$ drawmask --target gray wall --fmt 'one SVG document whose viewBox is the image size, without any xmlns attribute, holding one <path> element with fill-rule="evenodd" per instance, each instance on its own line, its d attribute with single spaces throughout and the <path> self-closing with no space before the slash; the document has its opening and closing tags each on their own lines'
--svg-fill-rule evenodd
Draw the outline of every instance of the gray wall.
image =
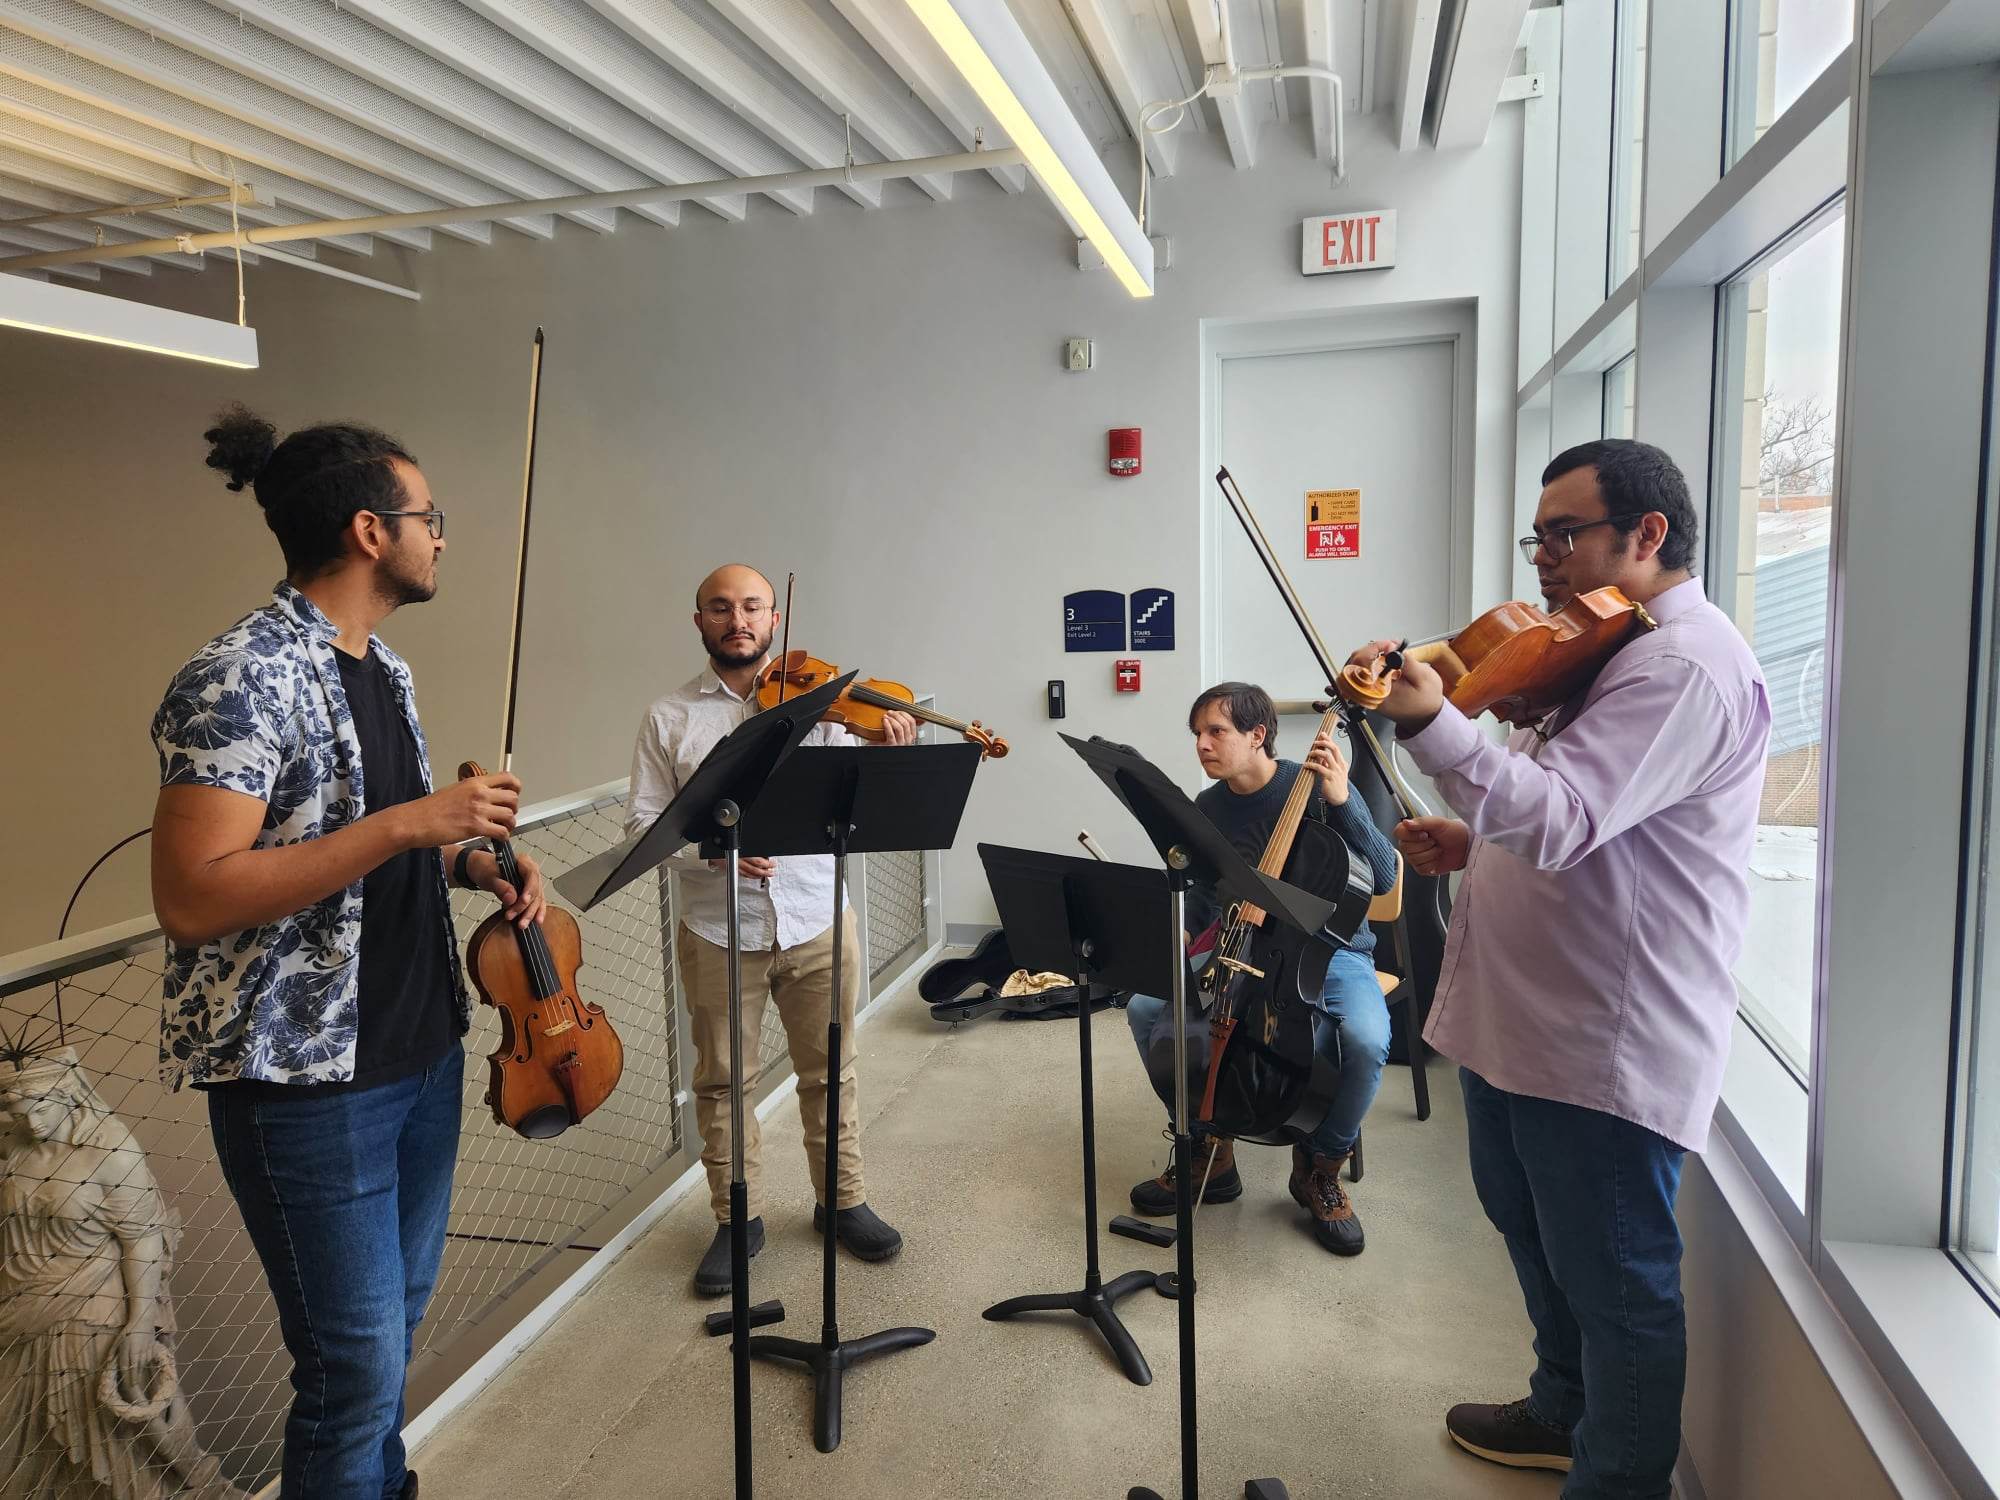
<svg viewBox="0 0 2000 1500">
<path fill-rule="evenodd" d="M 1132 303 L 1102 274 L 1076 271 L 1067 232 L 1044 202 L 961 177 L 958 201 L 865 212 L 827 192 L 805 220 L 774 210 L 732 227 L 691 209 L 677 231 L 630 224 L 605 239 L 565 226 L 550 244 L 500 231 L 485 249 L 450 242 L 384 272 L 413 276 L 425 299 L 413 304 L 286 268 L 252 269 L 249 304 L 265 365 L 243 374 L 0 329 L 0 500 L 9 514 L 0 585 L 10 649 L 0 663 L 0 819 L 12 857 L 0 867 L 0 952 L 51 939 L 68 890 L 97 852 L 149 820 L 156 774 L 146 728 L 169 674 L 194 646 L 264 598 L 281 567 L 257 511 L 202 467 L 204 417 L 239 396 L 282 426 L 346 416 L 390 427 L 417 452 L 450 523 L 439 599 L 395 616 L 386 635 L 413 663 L 437 769 L 497 756 L 530 334 L 538 321 L 549 333 L 516 765 L 536 800 L 624 775 L 641 707 L 699 666 L 688 616 L 691 587 L 712 562 L 738 556 L 799 577 L 793 645 L 934 692 L 941 710 L 998 725 L 1016 752 L 983 772 L 946 881 L 953 918 L 978 921 L 991 913 L 971 845 L 983 837 L 1065 846 L 1084 822 L 1129 858 L 1140 850 L 1041 711 L 1046 678 L 1070 679 L 1070 729 L 1154 747 L 1181 773 L 1182 712 L 1200 682 L 1199 514 L 1213 490 L 1198 466 L 1202 319 L 1295 316 L 1365 304 L 1449 300 L 1476 302 L 1480 370 L 1475 480 L 1494 522 L 1470 543 L 1489 565 L 1475 596 L 1500 596 L 1511 463 L 1520 114 L 1504 107 L 1480 151 L 1397 155 L 1372 121 L 1351 129 L 1349 185 L 1337 189 L 1300 134 L 1266 139 L 1254 172 L 1228 168 L 1218 140 L 1190 140 L 1181 176 L 1158 183 L 1156 230 L 1173 235 L 1175 261 L 1152 302 Z M 1149 659 L 1143 694 L 1113 703 L 1108 658 L 1060 651 L 1058 597 L 1070 588 L 1156 585 L 1179 591 L 1181 649 Z M 1297 270 L 1302 217 L 1380 205 L 1400 209 L 1400 266 L 1388 272 L 1302 278 Z M 73 931 L 147 907 L 142 845 L 119 855 L 94 882 Z M 163 272 L 136 291 L 219 317 L 233 314 L 231 275 L 219 267 L 200 277 Z M 1145 473 L 1124 481 L 1104 474 L 1104 429 L 1121 424 L 1146 429 Z M 1057 362 L 1065 335 L 1097 339 L 1098 370 L 1069 376 Z"/>
</svg>

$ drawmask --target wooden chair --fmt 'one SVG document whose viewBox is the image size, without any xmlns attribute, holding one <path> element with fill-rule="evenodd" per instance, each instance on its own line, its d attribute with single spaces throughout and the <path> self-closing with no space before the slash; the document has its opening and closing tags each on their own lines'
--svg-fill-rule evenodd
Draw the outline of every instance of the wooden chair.
<svg viewBox="0 0 2000 1500">
<path fill-rule="evenodd" d="M 1388 1006 L 1402 1002 L 1405 1009 L 1406 1042 L 1418 1120 L 1427 1121 L 1431 1111 L 1425 1062 L 1427 1054 L 1418 1014 L 1416 981 L 1404 904 L 1404 861 L 1398 852 L 1395 882 L 1389 891 L 1372 898 L 1366 918 L 1372 923 L 1388 924 L 1399 974 L 1377 969 L 1375 976 Z M 1362 1142 L 1359 1134 L 1349 1163 L 1350 1181 L 1359 1182 L 1364 1170 Z"/>
</svg>

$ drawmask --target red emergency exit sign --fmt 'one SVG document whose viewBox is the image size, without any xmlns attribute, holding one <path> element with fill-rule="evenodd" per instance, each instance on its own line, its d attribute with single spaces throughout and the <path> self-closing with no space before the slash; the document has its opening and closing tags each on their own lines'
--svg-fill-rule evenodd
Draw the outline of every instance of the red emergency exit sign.
<svg viewBox="0 0 2000 1500">
<path fill-rule="evenodd" d="M 1307 275 L 1392 267 L 1395 263 L 1396 237 L 1396 214 L 1394 210 L 1366 210 L 1353 213 L 1310 218 L 1303 221 L 1302 270 Z"/>
</svg>

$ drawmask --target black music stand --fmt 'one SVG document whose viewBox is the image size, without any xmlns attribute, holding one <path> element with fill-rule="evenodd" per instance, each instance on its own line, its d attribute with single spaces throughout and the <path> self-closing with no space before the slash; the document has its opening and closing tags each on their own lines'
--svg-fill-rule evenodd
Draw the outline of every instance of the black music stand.
<svg viewBox="0 0 2000 1500">
<path fill-rule="evenodd" d="M 1135 750 L 1100 739 L 1085 741 L 1062 736 L 1138 820 L 1164 860 L 1171 899 L 1170 925 L 1161 945 L 1171 953 L 1175 1091 L 1173 1138 L 1176 1187 L 1177 1300 L 1180 1356 L 1181 1500 L 1199 1500 L 1196 1391 L 1192 1181 L 1194 1162 L 1189 1125 L 1186 1053 L 1186 976 L 1183 933 L 1186 890 L 1197 880 L 1214 885 L 1222 902 L 1246 901 L 1307 933 L 1322 931 L 1335 906 L 1252 868 L 1180 788 Z M 1286 1500 L 1287 1492 L 1279 1481 L 1267 1478 L 1245 1482 L 1246 1500 Z M 1157 1491 L 1142 1486 L 1129 1489 L 1127 1500 L 1162 1500 Z"/>
<path fill-rule="evenodd" d="M 1107 1342 L 1125 1376 L 1139 1386 L 1152 1383 L 1151 1368 L 1116 1312 L 1117 1301 L 1155 1282 L 1150 1271 L 1130 1271 L 1105 1284 L 1101 1278 L 1098 1237 L 1091 995 L 1098 991 L 1167 992 L 1175 982 L 1157 936 L 1169 917 L 1169 888 L 1159 871 L 981 843 L 978 848 L 1011 951 L 1025 969 L 1075 974 L 1077 980 L 1086 1266 L 1080 1291 L 1015 1296 L 985 1309 L 984 1318 L 999 1322 L 1027 1312 L 1067 1311 L 1089 1320 Z"/>
<path fill-rule="evenodd" d="M 580 910 L 587 911 L 691 842 L 720 847 L 726 859 L 727 988 L 730 1031 L 732 1150 L 730 1186 L 732 1301 L 727 1327 L 732 1333 L 736 1500 L 748 1500 L 752 1492 L 749 1328 L 783 1320 L 782 1303 L 765 1303 L 753 1312 L 748 1297 L 747 1192 L 741 1155 L 744 1130 L 744 1070 L 741 1040 L 740 890 L 738 865 L 741 821 L 755 809 L 772 778 L 855 674 L 850 674 L 748 719 L 715 745 L 676 797 L 641 835 L 555 878 L 556 890 Z"/>
<path fill-rule="evenodd" d="M 851 853 L 907 852 L 951 847 L 982 752 L 976 744 L 809 747 L 790 757 L 772 780 L 768 795 L 741 825 L 742 847 L 754 856 L 832 854 L 835 860 L 833 975 L 828 1018 L 822 1333 L 817 1343 L 765 1334 L 748 1339 L 750 1354 L 802 1363 L 814 1373 L 814 1442 L 819 1452 L 832 1452 L 842 1440 L 842 1381 L 848 1368 L 875 1356 L 928 1343 L 936 1334 L 928 1328 L 897 1327 L 843 1342 L 837 1327 L 836 1240 L 840 1082 L 843 1061 L 840 1005 L 847 856 Z"/>
</svg>

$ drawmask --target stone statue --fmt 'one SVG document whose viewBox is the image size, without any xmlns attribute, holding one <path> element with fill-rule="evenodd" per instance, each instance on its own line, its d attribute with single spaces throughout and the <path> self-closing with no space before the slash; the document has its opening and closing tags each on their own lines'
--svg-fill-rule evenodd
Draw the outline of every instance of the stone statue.
<svg viewBox="0 0 2000 1500">
<path fill-rule="evenodd" d="M 221 1478 L 217 1461 L 200 1448 L 179 1384 L 173 1349 L 174 1319 L 167 1283 L 179 1228 L 133 1135 L 102 1101 L 69 1048 L 40 1053 L 0 1047 L 0 1500 L 244 1500 L 244 1492 Z"/>
</svg>

